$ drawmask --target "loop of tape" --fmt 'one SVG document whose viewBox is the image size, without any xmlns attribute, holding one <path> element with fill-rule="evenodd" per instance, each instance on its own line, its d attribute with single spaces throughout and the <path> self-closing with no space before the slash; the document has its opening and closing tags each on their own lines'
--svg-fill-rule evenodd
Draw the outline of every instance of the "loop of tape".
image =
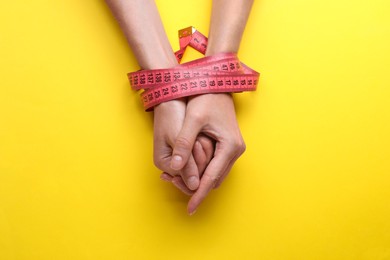
<svg viewBox="0 0 390 260">
<path fill-rule="evenodd" d="M 131 87 L 135 90 L 145 89 L 141 94 L 141 98 L 146 111 L 151 111 L 153 107 L 163 102 L 184 97 L 201 94 L 214 93 L 224 93 L 233 92 L 252 91 L 256 90 L 260 74 L 239 61 L 235 53 L 222 53 L 215 55 L 206 57 L 182 64 L 176 67 L 168 69 L 142 70 L 135 72 L 128 73 L 128 77 Z M 193 27 L 189 27 L 179 31 L 179 36 L 180 50 L 174 53 L 179 63 L 187 46 L 190 46 L 205 55 L 207 44 L 207 38 L 199 32 Z"/>
</svg>

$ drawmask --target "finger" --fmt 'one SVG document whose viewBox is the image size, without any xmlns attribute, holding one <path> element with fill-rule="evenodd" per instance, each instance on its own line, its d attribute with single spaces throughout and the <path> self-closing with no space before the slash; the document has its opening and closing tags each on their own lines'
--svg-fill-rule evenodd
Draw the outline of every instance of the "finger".
<svg viewBox="0 0 390 260">
<path fill-rule="evenodd" d="M 182 170 L 172 170 L 170 166 L 170 162 L 171 156 L 162 156 L 155 153 L 154 158 L 154 163 L 159 169 L 172 176 L 178 176 L 178 175 L 182 177 L 185 183 L 190 190 L 194 190 L 198 188 L 199 184 L 200 175 L 204 170 L 206 166 L 206 162 L 205 160 L 206 156 L 202 148 L 198 144 L 195 152 L 198 158 L 199 163 L 198 162 L 197 163 L 192 155 L 191 155 L 187 163 Z M 170 181 L 167 175 L 161 175 L 162 180 Z M 198 168 L 198 164 L 202 166 L 201 173 Z"/>
<path fill-rule="evenodd" d="M 193 156 L 191 155 L 187 163 L 181 171 L 181 176 L 183 180 L 187 187 L 191 190 L 195 190 L 198 188 L 200 179 L 199 172 L 198 168 Z"/>
<path fill-rule="evenodd" d="M 233 162 L 233 158 L 237 155 L 233 148 L 225 151 L 223 150 L 216 154 L 207 167 L 204 174 L 201 179 L 200 184 L 198 189 L 191 198 L 188 204 L 188 211 L 191 216 L 200 204 L 205 198 L 215 185 L 218 181 L 221 176 L 224 175 L 227 170 L 230 169 Z"/>
<path fill-rule="evenodd" d="M 180 176 L 176 176 L 172 178 L 172 184 L 174 185 L 185 194 L 190 196 L 194 194 L 194 191 L 190 190 L 186 185 Z"/>
<path fill-rule="evenodd" d="M 163 172 L 162 174 L 161 172 L 160 179 L 164 181 L 171 182 L 173 178 L 174 177 L 169 174 L 165 172 Z"/>
<path fill-rule="evenodd" d="M 172 181 L 173 176 L 181 176 L 185 182 L 185 184 L 190 190 L 194 190 L 198 188 L 199 184 L 199 171 L 196 163 L 192 155 L 182 170 L 176 171 L 172 170 L 169 165 L 170 159 L 170 157 L 162 158 L 158 158 L 156 155 L 157 159 L 155 159 L 155 164 L 159 169 L 163 171 L 163 174 L 160 175 L 160 178 L 165 181 Z"/>
<path fill-rule="evenodd" d="M 226 170 L 218 180 L 213 188 L 216 189 L 220 186 L 229 173 L 234 164 L 238 159 L 245 151 L 246 149 L 244 144 L 241 149 L 237 150 L 237 151 L 236 155 L 232 158 L 231 163 L 230 161 Z"/>
<path fill-rule="evenodd" d="M 201 125 L 196 118 L 192 117 L 189 114 L 185 119 L 181 130 L 176 139 L 173 147 L 171 165 L 170 165 L 173 170 L 179 170 L 183 168 L 187 163 L 192 153 L 193 147 L 197 136 L 201 129 Z"/>
<path fill-rule="evenodd" d="M 170 166 L 170 158 L 165 158 L 167 159 L 156 159 L 155 158 L 154 163 L 158 169 L 171 176 L 175 176 L 182 175 L 182 171 L 176 171 L 171 169 Z M 162 177 L 161 174 L 160 177 Z M 166 177 L 165 174 L 164 177 Z"/>
<path fill-rule="evenodd" d="M 201 145 L 203 150 L 204 150 L 206 157 L 207 164 L 209 162 L 210 162 L 214 154 L 215 146 L 215 140 L 210 137 L 201 134 L 197 137 L 197 142 L 198 140 Z"/>
<path fill-rule="evenodd" d="M 195 192 L 188 189 L 188 188 L 180 176 L 172 176 L 169 174 L 165 172 L 163 172 L 160 176 L 161 179 L 163 180 L 171 183 L 184 193 L 187 195 L 191 195 Z"/>
<path fill-rule="evenodd" d="M 176 171 L 171 169 L 170 165 L 172 150 L 170 144 L 160 138 L 155 138 L 153 148 L 153 158 L 154 164 L 157 168 L 166 173 L 172 176 L 180 175 L 181 173 L 180 171 Z"/>
<path fill-rule="evenodd" d="M 155 166 L 159 169 L 165 173 L 171 175 L 169 176 L 174 176 L 181 175 L 183 171 L 179 171 L 173 170 L 170 166 L 171 157 L 172 149 L 165 143 L 164 142 L 164 146 L 160 145 L 160 150 L 155 149 L 154 147 L 154 154 L 153 158 Z M 155 147 L 159 146 L 158 142 L 155 146 Z"/>
<path fill-rule="evenodd" d="M 193 152 L 193 156 L 196 164 L 198 168 L 199 174 L 199 178 L 201 178 L 206 167 L 209 161 L 207 161 L 206 153 L 202 147 L 201 143 L 197 140 L 194 145 Z"/>
<path fill-rule="evenodd" d="M 240 155 L 237 156 L 230 161 L 225 171 L 217 181 L 214 186 L 213 189 L 217 189 L 222 183 L 229 173 L 234 164 Z"/>
</svg>

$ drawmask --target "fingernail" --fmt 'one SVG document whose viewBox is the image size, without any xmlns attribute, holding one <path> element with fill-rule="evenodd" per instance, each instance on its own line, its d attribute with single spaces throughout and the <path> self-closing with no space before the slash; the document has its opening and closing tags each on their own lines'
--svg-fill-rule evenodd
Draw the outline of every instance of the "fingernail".
<svg viewBox="0 0 390 260">
<path fill-rule="evenodd" d="M 196 213 L 196 209 L 191 212 L 188 214 L 191 216 Z"/>
<path fill-rule="evenodd" d="M 182 157 L 178 155 L 177 155 L 173 156 L 173 157 L 171 161 L 171 168 L 174 170 L 179 170 L 181 169 Z"/>
<path fill-rule="evenodd" d="M 198 178 L 194 177 L 196 176 L 192 176 L 188 178 L 188 187 L 190 190 L 194 190 L 198 188 L 199 183 Z"/>
</svg>

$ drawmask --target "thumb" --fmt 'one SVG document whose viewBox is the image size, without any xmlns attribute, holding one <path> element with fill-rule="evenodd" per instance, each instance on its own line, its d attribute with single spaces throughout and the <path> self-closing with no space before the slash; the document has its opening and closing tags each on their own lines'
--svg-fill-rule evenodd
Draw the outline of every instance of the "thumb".
<svg viewBox="0 0 390 260">
<path fill-rule="evenodd" d="M 195 120 L 189 116 L 186 116 L 181 130 L 178 135 L 175 141 L 172 153 L 172 158 L 170 166 L 174 170 L 181 170 L 187 163 L 192 153 L 193 147 L 197 137 L 201 129 L 201 125 Z"/>
</svg>

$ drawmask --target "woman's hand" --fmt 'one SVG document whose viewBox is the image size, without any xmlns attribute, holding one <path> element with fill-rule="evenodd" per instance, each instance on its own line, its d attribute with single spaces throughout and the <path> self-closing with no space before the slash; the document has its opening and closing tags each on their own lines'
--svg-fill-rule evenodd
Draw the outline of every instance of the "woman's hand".
<svg viewBox="0 0 390 260">
<path fill-rule="evenodd" d="M 187 104 L 183 126 L 179 133 L 175 139 L 173 152 L 169 150 L 171 157 L 171 168 L 175 171 L 181 171 L 187 168 L 193 159 L 192 152 L 199 134 L 204 134 L 215 140 L 215 152 L 204 173 L 200 181 L 199 187 L 192 196 L 188 204 L 188 211 L 191 215 L 212 189 L 218 187 L 227 175 L 235 162 L 245 151 L 245 145 L 236 118 L 233 100 L 231 94 L 206 94 L 190 98 Z"/>
<path fill-rule="evenodd" d="M 154 163 L 164 173 L 160 176 L 163 180 L 170 181 L 177 187 L 185 193 L 190 195 L 199 187 L 199 180 L 212 157 L 214 152 L 214 143 L 210 138 L 200 135 L 195 140 L 192 151 L 188 158 L 187 163 L 179 170 L 173 170 L 171 166 L 173 146 L 179 133 L 183 126 L 186 110 L 186 104 L 184 100 L 175 100 L 159 104 L 154 110 Z"/>
<path fill-rule="evenodd" d="M 197 136 L 193 149 L 192 154 L 198 168 L 200 178 L 202 177 L 203 173 L 213 156 L 215 143 L 212 139 L 206 136 L 201 134 L 202 135 Z M 194 191 L 189 189 L 184 182 L 181 176 L 173 176 L 166 172 L 163 172 L 160 177 L 162 180 L 170 182 L 173 184 L 184 193 L 188 195 L 193 195 Z"/>
</svg>

